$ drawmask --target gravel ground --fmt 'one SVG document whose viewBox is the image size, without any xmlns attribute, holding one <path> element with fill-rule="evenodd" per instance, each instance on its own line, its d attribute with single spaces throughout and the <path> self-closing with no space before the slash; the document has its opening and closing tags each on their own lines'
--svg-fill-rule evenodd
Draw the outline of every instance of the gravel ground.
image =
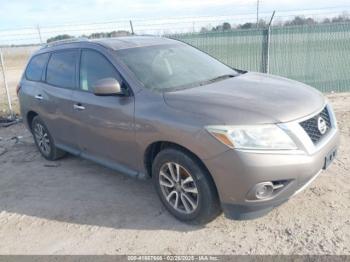
<svg viewBox="0 0 350 262">
<path fill-rule="evenodd" d="M 150 182 L 135 180 L 119 174 L 88 161 L 71 156 L 55 162 L 48 162 L 40 156 L 29 133 L 22 124 L 0 129 L 0 254 L 7 254 L 346 254 L 350 254 L 350 93 L 327 96 L 335 108 L 341 134 L 341 144 L 338 157 L 327 171 L 323 172 L 307 189 L 263 218 L 247 221 L 236 221 L 228 220 L 222 215 L 204 227 L 196 227 L 183 224 L 174 219 L 162 206 L 156 195 Z M 23 136 L 18 140 L 11 138 L 16 136 Z"/>
</svg>

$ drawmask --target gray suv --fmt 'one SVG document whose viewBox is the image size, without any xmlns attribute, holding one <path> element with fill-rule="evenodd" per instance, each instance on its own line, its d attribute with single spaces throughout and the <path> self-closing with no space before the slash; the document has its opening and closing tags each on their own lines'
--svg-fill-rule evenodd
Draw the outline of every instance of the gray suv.
<svg viewBox="0 0 350 262">
<path fill-rule="evenodd" d="M 24 121 L 32 133 L 36 144 L 43 157 L 49 160 L 55 160 L 64 156 L 66 152 L 91 160 L 133 177 L 152 179 L 159 197 L 168 211 L 180 220 L 200 224 L 205 223 L 215 218 L 223 210 L 226 216 L 235 219 L 248 219 L 263 215 L 284 202 L 307 186 L 327 167 L 336 155 L 339 137 L 334 113 L 322 94 L 307 85 L 281 77 L 239 70 L 228 67 L 210 56 L 184 43 L 166 38 L 132 36 L 112 39 L 87 40 L 79 39 L 50 44 L 42 48 L 31 57 L 17 89 Z"/>
</svg>

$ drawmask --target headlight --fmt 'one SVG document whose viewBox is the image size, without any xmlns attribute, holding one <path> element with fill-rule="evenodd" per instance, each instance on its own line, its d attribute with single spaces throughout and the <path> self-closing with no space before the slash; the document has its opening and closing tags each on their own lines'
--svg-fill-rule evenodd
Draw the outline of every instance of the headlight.
<svg viewBox="0 0 350 262">
<path fill-rule="evenodd" d="M 265 124 L 267 125 L 247 126 L 207 126 L 206 129 L 217 139 L 224 144 L 231 148 L 245 149 L 278 150 L 288 150 L 297 149 L 297 147 L 291 138 L 281 128 L 276 125 L 272 124 Z"/>
</svg>

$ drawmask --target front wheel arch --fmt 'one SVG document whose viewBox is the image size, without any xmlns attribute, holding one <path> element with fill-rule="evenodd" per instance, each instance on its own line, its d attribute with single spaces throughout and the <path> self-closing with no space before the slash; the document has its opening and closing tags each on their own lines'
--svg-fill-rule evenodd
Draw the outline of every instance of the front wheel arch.
<svg viewBox="0 0 350 262">
<path fill-rule="evenodd" d="M 149 145 L 145 151 L 144 156 L 144 166 L 148 176 L 152 178 L 152 165 L 154 160 L 158 153 L 165 149 L 170 148 L 176 149 L 183 152 L 193 158 L 200 167 L 205 171 L 215 188 L 216 194 L 219 196 L 217 189 L 216 183 L 208 169 L 202 160 L 194 153 L 192 151 L 181 145 L 173 142 L 167 141 L 157 141 Z"/>
</svg>

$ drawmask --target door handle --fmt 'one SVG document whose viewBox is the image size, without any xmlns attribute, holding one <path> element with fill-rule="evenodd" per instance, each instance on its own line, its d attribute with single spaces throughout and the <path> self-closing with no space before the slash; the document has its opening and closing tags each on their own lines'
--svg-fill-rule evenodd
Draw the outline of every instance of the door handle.
<svg viewBox="0 0 350 262">
<path fill-rule="evenodd" d="M 77 111 L 85 110 L 85 107 L 83 106 L 79 103 L 78 104 L 74 104 L 73 108 L 75 109 L 73 110 L 79 110 Z"/>
<path fill-rule="evenodd" d="M 41 94 L 39 94 L 35 96 L 35 99 L 39 100 L 43 100 L 43 98 Z"/>
</svg>

